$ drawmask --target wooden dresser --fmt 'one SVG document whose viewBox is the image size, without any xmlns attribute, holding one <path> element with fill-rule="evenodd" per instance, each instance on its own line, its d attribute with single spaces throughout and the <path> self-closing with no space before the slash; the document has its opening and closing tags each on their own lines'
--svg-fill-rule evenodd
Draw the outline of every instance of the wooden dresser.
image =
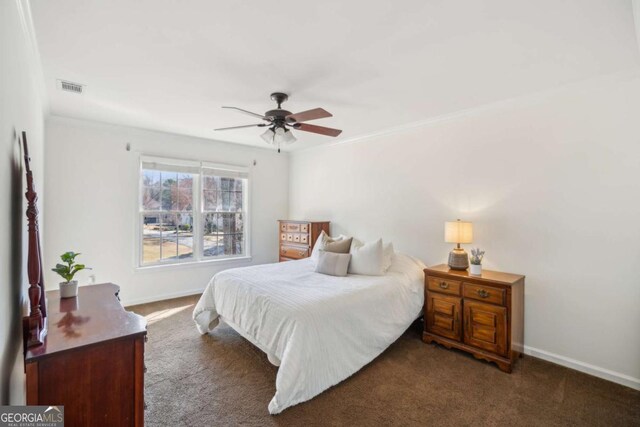
<svg viewBox="0 0 640 427">
<path fill-rule="evenodd" d="M 124 310 L 118 299 L 119 287 L 113 284 L 107 284 L 80 287 L 76 298 L 60 299 L 58 290 L 47 292 L 48 316 L 48 332 L 44 345 L 29 348 L 25 355 L 25 365 L 27 380 L 27 405 L 64 405 L 65 426 L 144 426 L 144 343 L 146 339 L 146 320 L 141 316 Z"/>
<path fill-rule="evenodd" d="M 423 342 L 436 342 L 448 348 L 455 348 L 469 352 L 477 358 L 496 363 L 501 370 L 510 373 L 517 358 L 522 355 L 524 339 L 524 276 L 493 271 L 483 271 L 481 276 L 472 276 L 466 271 L 450 270 L 447 265 L 443 264 L 425 269 L 425 329 L 423 335 Z"/>
<path fill-rule="evenodd" d="M 328 234 L 330 233 L 330 222 L 279 220 L 279 262 L 309 257 L 317 239 L 323 230 Z"/>
</svg>

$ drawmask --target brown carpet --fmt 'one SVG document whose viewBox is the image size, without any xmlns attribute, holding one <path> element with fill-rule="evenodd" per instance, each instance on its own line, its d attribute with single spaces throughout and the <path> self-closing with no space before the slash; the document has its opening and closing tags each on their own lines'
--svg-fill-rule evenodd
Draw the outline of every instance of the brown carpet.
<svg viewBox="0 0 640 427">
<path fill-rule="evenodd" d="M 146 422 L 147 426 L 293 426 L 312 425 L 361 426 L 460 425 L 596 425 L 609 426 L 640 425 L 640 392 L 528 356 L 520 359 L 511 375 L 501 372 L 494 366 L 460 352 L 420 341 L 421 325 L 418 321 L 395 343 L 374 361 L 350 378 L 307 402 L 294 406 L 275 416 L 270 416 L 266 407 L 274 394 L 277 368 L 271 365 L 264 354 L 226 325 L 221 325 L 210 335 L 200 336 L 190 318 L 198 297 L 187 297 L 128 308 L 147 317 L 149 338 L 145 357 L 148 370 L 145 380 Z"/>
</svg>

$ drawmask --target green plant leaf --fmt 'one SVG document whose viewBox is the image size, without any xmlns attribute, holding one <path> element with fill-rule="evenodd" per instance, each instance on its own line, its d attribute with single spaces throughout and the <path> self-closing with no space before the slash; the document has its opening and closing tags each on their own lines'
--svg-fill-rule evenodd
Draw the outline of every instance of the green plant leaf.
<svg viewBox="0 0 640 427">
<path fill-rule="evenodd" d="M 61 275 L 70 273 L 69 272 L 69 269 L 67 265 L 61 264 L 56 264 L 56 267 L 51 270 Z"/>
<path fill-rule="evenodd" d="M 61 255 L 61 258 L 63 262 L 70 263 L 74 262 L 75 258 L 81 253 L 76 253 L 72 251 L 68 251 Z"/>
<path fill-rule="evenodd" d="M 63 253 L 60 257 L 65 264 L 58 263 L 52 270 L 64 278 L 66 282 L 72 281 L 76 273 L 82 270 L 87 269 L 91 269 L 83 264 L 75 264 L 75 258 L 81 254 L 70 251 Z"/>
<path fill-rule="evenodd" d="M 55 272 L 58 274 L 64 279 L 68 282 L 72 280 L 73 276 L 73 274 L 69 272 L 68 266 L 60 264 L 58 264 L 56 268 L 55 268 L 51 270 Z"/>
<path fill-rule="evenodd" d="M 83 264 L 75 264 L 71 270 L 71 274 L 75 274 L 74 275 L 78 272 L 85 269 L 89 269 Z"/>
</svg>

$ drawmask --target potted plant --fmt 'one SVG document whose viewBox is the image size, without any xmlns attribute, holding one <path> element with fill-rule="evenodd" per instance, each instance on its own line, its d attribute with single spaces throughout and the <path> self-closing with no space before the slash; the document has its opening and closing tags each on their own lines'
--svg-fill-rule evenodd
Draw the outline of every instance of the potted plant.
<svg viewBox="0 0 640 427">
<path fill-rule="evenodd" d="M 485 251 L 481 251 L 478 247 L 474 249 L 471 249 L 470 266 L 470 274 L 475 275 L 482 275 L 482 264 L 481 266 L 482 261 Z"/>
<path fill-rule="evenodd" d="M 60 295 L 61 298 L 71 298 L 77 296 L 77 292 L 78 284 L 77 280 L 73 280 L 76 273 L 85 269 L 91 269 L 82 264 L 75 263 L 75 258 L 81 253 L 76 253 L 71 251 L 63 253 L 60 258 L 64 264 L 58 263 L 52 270 L 61 276 L 66 281 L 59 283 Z"/>
</svg>

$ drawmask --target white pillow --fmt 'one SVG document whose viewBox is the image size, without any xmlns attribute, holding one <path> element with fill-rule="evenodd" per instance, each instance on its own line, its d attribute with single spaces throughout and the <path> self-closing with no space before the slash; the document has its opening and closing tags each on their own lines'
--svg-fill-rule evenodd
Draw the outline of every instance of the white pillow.
<svg viewBox="0 0 640 427">
<path fill-rule="evenodd" d="M 352 274 L 379 276 L 384 274 L 383 268 L 384 262 L 384 252 L 381 238 L 376 241 L 359 246 L 355 246 L 352 244 L 350 252 L 351 256 L 348 272 Z"/>
<path fill-rule="evenodd" d="M 314 246 L 311 254 L 311 258 L 318 258 L 319 252 L 320 250 L 324 250 L 324 246 L 329 243 L 336 241 L 344 240 L 344 236 L 342 235 L 336 237 L 332 237 L 328 236 L 324 230 L 322 230 Z"/>
<path fill-rule="evenodd" d="M 386 243 L 386 245 L 383 241 L 383 273 L 387 272 L 391 266 L 395 258 L 395 251 L 392 242 Z M 352 247 L 358 247 L 363 246 L 363 242 L 356 238 L 353 238 L 352 243 Z M 344 237 L 342 234 L 340 237 Z"/>
<path fill-rule="evenodd" d="M 385 273 L 388 271 L 392 264 L 395 257 L 395 253 L 393 245 L 390 241 L 389 243 L 383 244 L 383 272 Z"/>
</svg>

